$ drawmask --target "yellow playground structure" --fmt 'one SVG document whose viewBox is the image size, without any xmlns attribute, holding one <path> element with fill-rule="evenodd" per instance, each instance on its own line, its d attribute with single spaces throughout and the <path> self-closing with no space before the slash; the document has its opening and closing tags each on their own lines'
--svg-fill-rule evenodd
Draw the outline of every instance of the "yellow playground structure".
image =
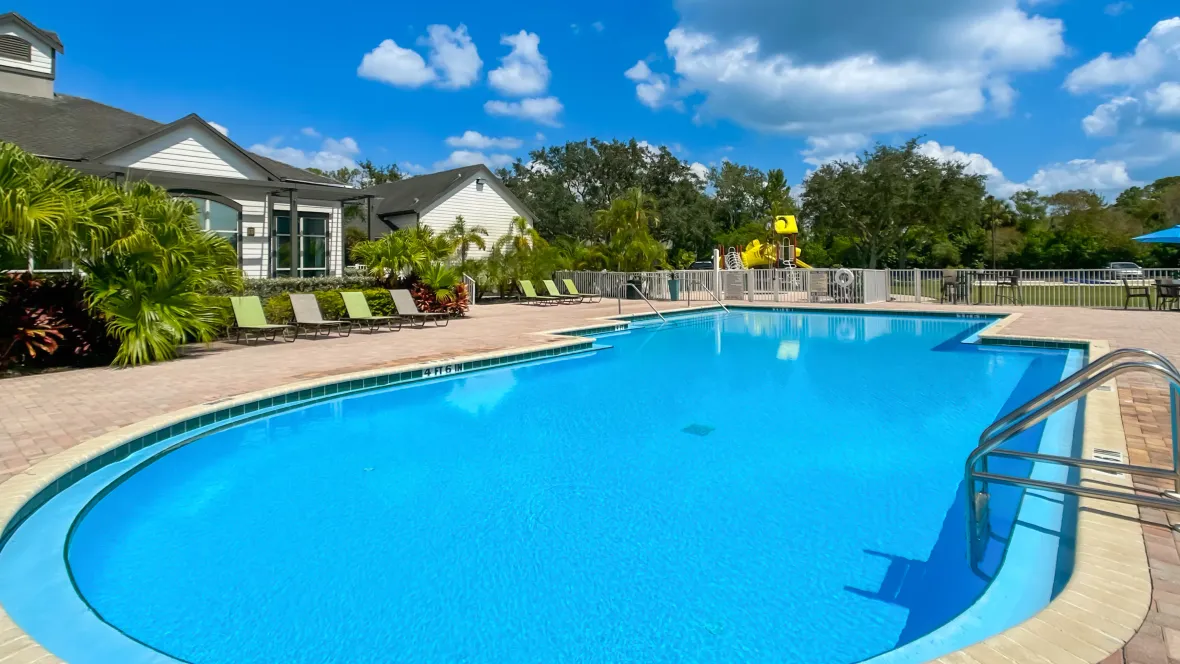
<svg viewBox="0 0 1180 664">
<path fill-rule="evenodd" d="M 732 269 L 773 268 L 778 267 L 811 269 L 809 265 L 799 259 L 801 253 L 797 243 L 798 227 L 794 215 L 780 215 L 775 218 L 773 229 L 776 242 L 764 244 L 758 238 L 743 247 L 730 247 L 725 253 L 725 268 Z"/>
</svg>

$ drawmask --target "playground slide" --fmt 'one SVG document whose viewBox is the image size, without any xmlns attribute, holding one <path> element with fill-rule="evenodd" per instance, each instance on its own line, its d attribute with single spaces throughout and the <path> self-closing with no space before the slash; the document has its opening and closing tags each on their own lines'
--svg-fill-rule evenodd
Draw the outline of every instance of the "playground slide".
<svg viewBox="0 0 1180 664">
<path fill-rule="evenodd" d="M 796 258 L 795 261 L 795 266 L 806 269 L 812 269 L 812 267 L 806 263 Z"/>
</svg>

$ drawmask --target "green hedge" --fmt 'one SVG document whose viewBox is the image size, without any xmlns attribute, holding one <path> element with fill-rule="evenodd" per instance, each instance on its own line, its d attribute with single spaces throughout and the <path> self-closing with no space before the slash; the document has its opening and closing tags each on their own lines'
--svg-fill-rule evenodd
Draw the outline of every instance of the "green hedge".
<svg viewBox="0 0 1180 664">
<path fill-rule="evenodd" d="M 291 323 L 295 320 L 288 291 L 263 298 L 263 307 L 267 322 L 274 324 Z M 313 292 L 325 320 L 347 320 L 347 311 L 339 290 Z M 365 296 L 372 314 L 376 316 L 387 316 L 398 315 L 388 290 L 377 288 L 361 289 Z M 220 336 L 225 336 L 234 321 L 232 310 L 228 296 L 210 296 L 224 316 L 224 324 L 220 331 Z M 342 290 L 356 290 L 346 288 Z"/>
<path fill-rule="evenodd" d="M 354 290 L 366 290 L 375 288 L 380 284 L 375 278 L 367 276 L 340 276 L 336 277 L 280 278 L 244 280 L 242 295 L 256 295 L 262 298 L 289 293 L 307 293 L 325 291 Z M 229 292 L 211 292 L 210 295 L 233 295 Z"/>
</svg>

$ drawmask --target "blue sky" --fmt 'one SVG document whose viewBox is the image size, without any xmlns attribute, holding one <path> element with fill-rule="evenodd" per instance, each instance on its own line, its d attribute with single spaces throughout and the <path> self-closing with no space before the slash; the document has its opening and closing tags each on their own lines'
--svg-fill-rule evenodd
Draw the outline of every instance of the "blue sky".
<svg viewBox="0 0 1180 664">
<path fill-rule="evenodd" d="M 825 0 L 707 0 L 480 3 L 282 3 L 205 2 L 200 6 L 138 3 L 20 2 L 12 9 L 61 36 L 67 52 L 59 57 L 58 92 L 83 96 L 166 122 L 193 112 L 225 128 L 237 143 L 300 165 L 337 166 L 367 158 L 419 173 L 482 159 L 495 166 L 541 145 L 588 138 L 631 138 L 666 146 L 699 168 L 726 160 L 785 170 L 792 185 L 826 160 L 849 157 L 875 141 L 896 142 L 921 134 L 927 154 L 966 161 L 1002 195 L 1030 185 L 1046 191 L 1083 186 L 1111 196 L 1127 186 L 1180 172 L 1180 8 L 1166 0 Z"/>
</svg>

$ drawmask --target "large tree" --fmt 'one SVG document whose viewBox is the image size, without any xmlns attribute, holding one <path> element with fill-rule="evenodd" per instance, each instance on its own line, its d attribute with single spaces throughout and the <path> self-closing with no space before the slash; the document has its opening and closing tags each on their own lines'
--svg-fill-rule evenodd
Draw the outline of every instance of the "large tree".
<svg viewBox="0 0 1180 664">
<path fill-rule="evenodd" d="M 823 165 L 807 179 L 803 196 L 803 214 L 812 232 L 821 237 L 843 236 L 849 238 L 857 265 L 874 269 L 887 260 L 901 268 L 907 266 L 910 255 L 978 228 L 985 191 L 983 177 L 966 173 L 966 164 L 936 160 L 917 152 L 917 138 L 899 147 L 880 145 L 850 163 L 842 161 Z"/>
</svg>

